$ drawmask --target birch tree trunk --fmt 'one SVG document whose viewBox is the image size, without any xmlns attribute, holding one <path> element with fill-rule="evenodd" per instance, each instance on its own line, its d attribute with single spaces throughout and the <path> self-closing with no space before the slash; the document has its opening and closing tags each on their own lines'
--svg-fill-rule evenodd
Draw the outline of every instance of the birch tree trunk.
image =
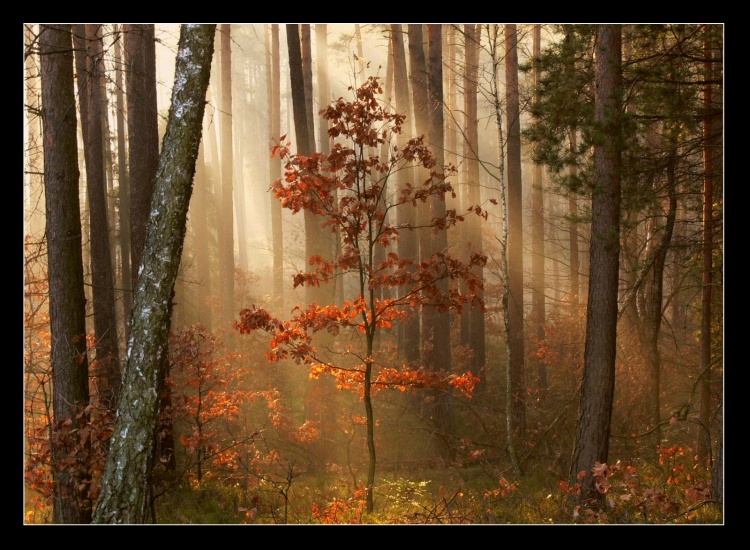
<svg viewBox="0 0 750 550">
<path fill-rule="evenodd" d="M 156 435 L 160 398 L 164 385 L 173 292 L 186 231 L 186 221 L 200 139 L 214 43 L 215 25 L 182 25 L 175 68 L 175 82 L 147 229 L 141 273 L 135 290 L 134 305 L 124 382 L 109 454 L 102 479 L 102 488 L 94 517 L 94 523 L 145 523 L 147 503 Z"/>
</svg>

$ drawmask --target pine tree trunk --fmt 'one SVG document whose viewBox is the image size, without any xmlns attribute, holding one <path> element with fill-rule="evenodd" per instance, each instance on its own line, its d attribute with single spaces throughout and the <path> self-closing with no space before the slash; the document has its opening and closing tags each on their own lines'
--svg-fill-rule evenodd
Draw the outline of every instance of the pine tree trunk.
<svg viewBox="0 0 750 550">
<path fill-rule="evenodd" d="M 588 499 L 599 495 L 591 471 L 596 462 L 607 463 L 612 410 L 615 385 L 616 333 L 619 268 L 620 174 L 621 153 L 620 146 L 621 41 L 621 25 L 597 25 L 596 60 L 595 72 L 596 76 L 595 120 L 602 132 L 602 141 L 594 145 L 594 170 L 592 196 L 591 264 L 593 268 L 589 284 L 583 379 L 574 453 L 570 477 L 572 484 L 579 481 L 578 474 L 583 471 L 581 499 Z"/>
<path fill-rule="evenodd" d="M 543 169 L 542 164 L 534 164 L 532 168 L 531 213 L 531 235 L 532 253 L 531 264 L 532 286 L 532 301 L 531 316 L 534 335 L 538 342 L 543 342 L 545 338 L 545 323 L 546 317 L 545 306 L 545 273 L 544 210 L 544 195 L 542 175 Z M 543 360 L 537 360 L 537 385 L 540 391 L 545 391 L 547 387 L 547 381 L 546 366 Z M 537 24 L 533 26 L 533 53 L 535 60 L 539 57 L 541 50 L 541 25 Z M 534 77 L 535 89 L 539 84 L 541 73 L 538 62 L 534 60 Z"/>
<path fill-rule="evenodd" d="M 219 260 L 221 287 L 222 309 L 222 322 L 226 324 L 232 320 L 235 312 L 234 297 L 234 271 L 235 267 L 234 250 L 233 165 L 233 136 L 231 54 L 231 25 L 222 23 L 220 32 L 221 84 L 220 144 L 221 152 L 221 202 L 219 222 Z"/>
<path fill-rule="evenodd" d="M 51 361 L 53 380 L 53 431 L 77 427 L 77 414 L 83 412 L 89 403 L 88 366 L 86 347 L 85 300 L 83 281 L 82 237 L 78 187 L 79 183 L 73 65 L 73 50 L 70 25 L 40 25 L 40 45 L 44 148 L 45 196 L 51 342 Z M 79 461 L 84 461 L 85 449 L 53 446 L 51 450 L 55 493 L 53 504 L 53 522 L 58 523 L 89 523 L 91 519 L 91 503 L 82 498 L 77 487 L 90 481 L 86 469 L 72 470 L 55 467 L 69 452 L 75 452 Z"/>
<path fill-rule="evenodd" d="M 126 63 L 128 70 L 126 74 L 128 123 L 128 142 L 130 178 L 131 250 L 132 287 L 136 286 L 139 272 L 145 235 L 145 228 L 149 215 L 159 155 L 155 55 L 155 36 L 154 25 L 124 25 Z"/>
<path fill-rule="evenodd" d="M 513 417 L 514 429 L 519 433 L 523 432 L 526 423 L 525 402 L 526 389 L 524 367 L 524 304 L 522 191 L 520 115 L 518 80 L 517 34 L 516 26 L 506 24 L 504 28 L 506 53 L 505 60 L 506 81 L 507 133 L 508 252 L 509 300 L 508 306 L 511 353 L 510 359 L 511 385 L 513 400 Z"/>
<path fill-rule="evenodd" d="M 274 303 L 278 306 L 283 306 L 283 244 L 282 211 L 280 201 L 272 196 L 271 203 L 273 261 Z M 280 112 L 281 101 L 280 90 L 280 52 L 279 25 L 274 23 L 271 27 L 271 59 L 272 67 L 270 79 L 272 87 L 271 100 L 271 128 L 270 135 L 271 143 L 280 139 L 280 127 L 281 123 Z M 281 159 L 276 157 L 270 160 L 270 178 L 272 183 L 281 177 Z"/>
<path fill-rule="evenodd" d="M 121 44 L 124 40 L 124 34 L 120 31 L 119 37 L 114 43 L 115 71 L 117 136 L 118 181 L 119 243 L 121 253 L 120 257 L 121 265 L 120 272 L 121 276 L 118 282 L 122 292 L 124 316 L 125 340 L 129 337 L 129 321 L 132 305 L 131 231 L 130 226 L 130 181 L 126 145 L 127 134 L 125 118 L 125 104 L 123 94 L 123 76 L 122 49 Z"/>
<path fill-rule="evenodd" d="M 428 29 L 429 57 L 428 86 L 429 110 L 429 144 L 435 156 L 436 164 L 435 170 L 439 173 L 443 172 L 444 160 L 442 46 L 441 24 L 429 24 Z M 451 349 L 450 317 L 448 311 L 439 311 L 435 308 L 430 307 L 429 317 L 432 328 L 433 343 L 428 354 L 428 368 L 439 373 L 450 373 L 452 369 Z M 449 394 L 442 392 L 432 393 L 431 416 L 436 428 L 436 433 L 442 442 L 439 449 L 444 459 L 451 459 L 453 452 L 448 439 L 452 429 L 452 413 Z M 448 241 L 447 230 L 432 231 L 432 253 L 448 253 Z M 445 200 L 436 195 L 432 197 L 431 214 L 432 218 L 444 218 L 446 211 Z M 436 283 L 441 293 L 447 294 L 449 290 L 449 280 L 444 278 Z M 441 185 L 443 178 L 435 177 L 432 185 Z"/>
<path fill-rule="evenodd" d="M 114 415 L 120 388 L 120 372 L 112 261 L 110 245 L 103 149 L 100 74 L 102 43 L 98 35 L 99 25 L 74 25 L 74 44 L 76 48 L 76 63 L 85 157 L 87 192 L 89 207 L 94 323 L 96 342 L 96 359 L 92 369 L 101 406 Z"/>
<path fill-rule="evenodd" d="M 394 77 L 394 83 L 397 112 L 410 118 L 410 108 L 407 69 L 404 42 L 403 26 L 399 24 L 391 24 L 391 39 L 393 51 Z M 418 248 L 417 231 L 410 228 L 417 224 L 417 209 L 410 204 L 399 204 L 397 211 L 397 223 L 401 229 L 397 245 L 399 257 L 416 260 L 418 256 Z M 401 332 L 401 346 L 405 362 L 411 368 L 417 368 L 420 360 L 420 321 L 419 314 L 412 312 L 402 323 L 399 328 Z M 396 184 L 399 191 L 405 190 L 406 183 L 413 183 L 412 169 L 398 171 Z M 405 131 L 396 136 L 396 144 L 401 150 L 409 138 Z M 400 295 L 407 290 L 399 289 Z"/>
</svg>

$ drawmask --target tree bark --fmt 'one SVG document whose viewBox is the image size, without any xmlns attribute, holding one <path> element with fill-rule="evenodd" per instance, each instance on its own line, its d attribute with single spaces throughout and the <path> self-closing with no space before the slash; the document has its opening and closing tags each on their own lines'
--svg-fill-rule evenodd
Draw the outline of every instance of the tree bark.
<svg viewBox="0 0 750 550">
<path fill-rule="evenodd" d="M 208 206 L 209 184 L 206 166 L 204 139 L 201 139 L 197 161 L 194 182 L 194 193 L 190 208 L 194 210 L 195 253 L 198 282 L 198 287 L 196 299 L 197 303 L 197 321 L 204 325 L 208 331 L 212 330 L 213 321 L 211 308 L 208 306 L 207 299 L 211 292 L 211 259 L 209 241 Z"/>
<path fill-rule="evenodd" d="M 83 281 L 82 237 L 79 200 L 79 182 L 73 66 L 73 51 L 70 25 L 40 25 L 40 34 L 45 196 L 51 342 L 51 362 L 53 381 L 53 430 L 77 424 L 77 415 L 89 405 L 88 362 L 86 347 L 85 300 Z M 55 486 L 55 497 L 53 503 L 53 522 L 58 523 L 89 523 L 91 519 L 91 502 L 84 499 L 76 487 L 90 481 L 86 468 L 75 470 L 54 467 L 58 458 L 72 450 L 52 446 L 52 473 Z M 84 458 L 80 448 L 76 451 L 81 462 Z"/>
<path fill-rule="evenodd" d="M 122 291 L 124 315 L 125 339 L 129 337 L 129 329 L 128 322 L 132 308 L 131 234 L 130 225 L 130 182 L 126 143 L 127 135 L 125 116 L 125 101 L 123 95 L 123 76 L 122 49 L 121 44 L 124 40 L 124 34 L 120 25 L 119 37 L 115 41 L 114 48 L 115 62 L 116 116 L 118 133 L 117 137 L 118 149 L 117 157 L 118 170 L 119 238 L 121 270 L 121 276 L 118 282 Z"/>
<path fill-rule="evenodd" d="M 89 208 L 93 304 L 94 308 L 94 329 L 96 340 L 96 359 L 92 366 L 97 394 L 103 407 L 114 415 L 120 387 L 120 371 L 112 260 L 110 245 L 103 149 L 100 73 L 101 69 L 102 44 L 98 25 L 75 25 L 73 29 L 83 138 Z"/>
<path fill-rule="evenodd" d="M 396 108 L 399 113 L 407 116 L 408 122 L 410 110 L 407 69 L 404 43 L 403 28 L 402 24 L 391 24 L 391 39 L 393 51 L 394 81 Z M 401 229 L 397 245 L 399 257 L 417 260 L 419 252 L 418 248 L 417 231 L 411 228 L 417 225 L 417 210 L 409 203 L 399 205 L 397 209 L 397 223 Z M 400 327 L 402 335 L 400 348 L 403 350 L 405 363 L 411 368 L 417 368 L 420 360 L 420 319 L 417 313 L 412 312 L 403 322 Z M 403 191 L 408 183 L 413 181 L 413 170 L 407 169 L 398 171 L 396 184 L 399 191 Z M 409 138 L 405 131 L 396 136 L 396 145 L 401 151 Z M 399 293 L 408 292 L 407 288 L 401 288 Z"/>
<path fill-rule="evenodd" d="M 594 168 L 592 198 L 592 224 L 590 253 L 592 270 L 589 282 L 584 369 L 575 446 L 570 476 L 572 484 L 577 482 L 581 472 L 582 500 L 599 495 L 591 471 L 596 462 L 607 463 L 610 429 L 615 383 L 616 335 L 619 263 L 620 181 L 621 147 L 620 143 L 621 63 L 621 25 L 598 25 L 595 56 L 595 121 L 602 138 L 594 144 Z"/>
<path fill-rule="evenodd" d="M 164 383 L 173 292 L 186 229 L 186 220 L 199 145 L 214 43 L 215 25 L 182 25 L 176 61 L 174 88 L 158 171 L 144 249 L 142 269 L 136 289 L 124 383 L 109 454 L 102 479 L 102 489 L 94 517 L 94 523 L 144 523 L 147 515 L 147 499 L 155 440 L 160 398 Z"/>
<path fill-rule="evenodd" d="M 466 199 L 463 209 L 481 204 L 480 189 L 478 114 L 478 81 L 479 75 L 478 60 L 480 49 L 481 32 L 478 25 L 470 24 L 464 26 L 465 46 L 464 56 L 465 60 L 464 91 L 465 130 L 464 155 L 466 166 L 466 184 L 467 188 Z M 475 305 L 471 305 L 464 310 L 468 317 L 466 342 L 470 347 L 473 353 L 471 370 L 481 378 L 485 379 L 486 346 L 485 341 L 485 317 L 483 308 Z M 464 223 L 466 235 L 466 245 L 470 247 L 470 251 L 479 254 L 483 253 L 481 217 L 471 215 Z M 483 266 L 476 266 L 473 270 L 483 283 Z M 483 291 L 479 291 L 479 296 L 483 299 Z"/>
<path fill-rule="evenodd" d="M 429 141 L 436 160 L 435 170 L 440 175 L 443 171 L 444 162 L 443 105 L 442 45 L 441 24 L 429 24 L 428 28 L 429 60 L 428 83 L 429 113 Z M 432 345 L 427 356 L 427 365 L 430 370 L 446 374 L 452 371 L 451 350 L 450 317 L 449 311 L 440 311 L 436 308 L 429 307 L 428 317 L 432 338 Z M 452 449 L 448 440 L 452 424 L 452 418 L 449 395 L 443 392 L 432 392 L 430 411 L 441 444 L 439 450 L 444 458 L 448 459 L 452 458 Z M 432 231 L 432 253 L 448 253 L 447 229 Z M 431 218 L 444 218 L 446 213 L 445 198 L 434 194 L 431 203 Z M 436 284 L 441 293 L 447 294 L 449 290 L 449 282 L 447 278 L 443 278 Z M 445 177 L 435 176 L 432 185 L 440 185 Z"/>
<path fill-rule="evenodd" d="M 532 304 L 531 313 L 532 325 L 537 341 L 541 343 L 545 338 L 545 267 L 544 212 L 543 165 L 535 163 L 532 168 L 531 213 L 531 233 L 532 253 L 531 264 L 532 286 Z M 537 90 L 541 76 L 541 71 L 537 60 L 541 52 L 541 25 L 535 24 L 533 28 L 534 83 Z M 547 387 L 547 381 L 546 366 L 543 360 L 537 360 L 537 384 L 540 391 L 545 391 Z"/>
<path fill-rule="evenodd" d="M 270 136 L 271 144 L 280 139 L 281 118 L 280 113 L 281 101 L 280 86 L 281 82 L 280 73 L 280 52 L 279 25 L 274 23 L 271 27 L 271 58 L 272 68 L 270 78 L 272 88 L 271 97 L 271 127 Z M 277 306 L 283 306 L 283 236 L 281 203 L 277 198 L 272 196 L 271 205 L 273 260 L 274 302 Z M 271 183 L 281 178 L 281 158 L 275 157 L 270 160 Z"/>
<path fill-rule="evenodd" d="M 222 321 L 226 323 L 230 322 L 234 315 L 234 270 L 235 266 L 234 255 L 234 223 L 233 200 L 233 137 L 231 55 L 230 24 L 222 24 L 220 33 L 221 83 L 220 145 L 221 151 L 221 209 L 219 235 L 219 260 L 222 306 Z"/>
<path fill-rule="evenodd" d="M 524 329 L 523 294 L 524 290 L 523 273 L 523 232 L 520 116 L 518 78 L 517 33 L 516 26 L 506 24 L 504 28 L 506 55 L 505 60 L 506 82 L 507 165 L 508 223 L 508 255 L 509 299 L 508 308 L 511 352 L 510 356 L 511 388 L 513 403 L 513 417 L 514 430 L 520 433 L 525 429 L 525 414 Z"/>
<path fill-rule="evenodd" d="M 145 228 L 149 215 L 159 155 L 155 55 L 155 34 L 154 25 L 136 25 L 124 25 L 125 43 L 125 53 L 127 68 L 126 79 L 127 93 L 129 161 L 130 175 L 131 254 L 132 288 L 136 286 L 139 272 L 146 229 Z"/>
</svg>

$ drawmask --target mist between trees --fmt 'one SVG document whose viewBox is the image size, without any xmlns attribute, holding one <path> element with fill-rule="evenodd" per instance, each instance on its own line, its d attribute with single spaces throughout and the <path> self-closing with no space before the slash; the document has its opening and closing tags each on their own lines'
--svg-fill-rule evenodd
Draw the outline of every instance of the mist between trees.
<svg viewBox="0 0 750 550">
<path fill-rule="evenodd" d="M 244 24 L 190 25 L 28 23 L 24 25 L 24 523 L 628 523 L 723 523 L 723 25 L 711 24 Z"/>
</svg>

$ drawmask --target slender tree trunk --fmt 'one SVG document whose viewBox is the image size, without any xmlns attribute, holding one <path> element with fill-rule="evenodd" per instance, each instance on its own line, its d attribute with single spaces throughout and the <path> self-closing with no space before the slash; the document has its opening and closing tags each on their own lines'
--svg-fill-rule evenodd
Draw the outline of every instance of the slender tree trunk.
<svg viewBox="0 0 750 550">
<path fill-rule="evenodd" d="M 124 40 L 124 34 L 120 25 L 119 34 L 114 43 L 116 102 L 118 137 L 118 187 L 119 219 L 119 242 L 121 253 L 121 276 L 118 282 L 122 292 L 124 316 L 125 340 L 129 337 L 129 329 L 128 322 L 132 308 L 132 279 L 131 256 L 130 205 L 130 181 L 126 147 L 127 131 L 125 120 L 125 104 L 123 94 L 123 72 L 121 44 Z"/>
<path fill-rule="evenodd" d="M 478 58 L 480 51 L 481 30 L 478 25 L 464 25 L 465 44 L 464 49 L 465 68 L 464 83 L 465 139 L 464 144 L 464 155 L 466 167 L 466 204 L 462 206 L 463 210 L 481 203 L 480 188 L 478 114 Z M 486 379 L 485 365 L 486 361 L 485 328 L 485 317 L 483 308 L 472 305 L 465 309 L 465 314 L 468 318 L 466 340 L 473 353 L 471 368 L 481 378 Z M 479 254 L 483 254 L 481 217 L 471 215 L 464 224 L 467 237 L 465 241 L 470 251 Z M 482 266 L 477 266 L 472 269 L 482 282 L 484 281 Z M 484 298 L 483 291 L 479 291 L 479 297 Z"/>
<path fill-rule="evenodd" d="M 234 205 L 233 205 L 236 222 L 238 257 L 239 267 L 245 271 L 249 270 L 247 235 L 247 211 L 245 173 L 245 161 L 253 139 L 250 129 L 254 127 L 254 121 L 247 113 L 248 96 L 255 87 L 250 74 L 250 67 L 249 58 L 245 58 L 244 63 L 240 64 L 240 95 L 234 101 L 237 105 L 237 130 L 238 138 L 232 147 L 237 150 L 233 154 L 235 189 Z"/>
<path fill-rule="evenodd" d="M 423 28 L 421 24 L 408 24 L 408 40 L 410 73 L 409 77 L 412 89 L 412 102 L 417 135 L 427 136 L 429 130 L 427 69 L 424 50 Z M 417 235 L 420 263 L 433 255 L 430 230 L 426 227 L 430 222 L 429 202 L 419 202 L 417 206 Z M 421 347 L 426 350 L 432 345 L 433 339 L 428 309 L 423 307 L 420 311 L 420 327 Z M 416 185 L 427 180 L 430 174 L 424 167 L 417 167 L 415 171 Z M 429 354 L 425 353 L 420 356 L 423 363 L 428 361 Z"/>
<path fill-rule="evenodd" d="M 274 303 L 278 306 L 283 306 L 283 244 L 282 211 L 280 201 L 274 197 L 271 197 L 272 240 L 273 250 Z M 272 67 L 270 79 L 272 88 L 271 97 L 271 125 L 270 138 L 272 143 L 280 138 L 280 131 L 281 119 L 280 112 L 281 101 L 280 86 L 281 82 L 280 73 L 280 50 L 279 25 L 274 23 L 271 27 L 271 59 Z M 275 157 L 270 160 L 271 183 L 281 178 L 281 158 Z"/>
<path fill-rule="evenodd" d="M 591 264 L 594 268 L 589 282 L 584 370 L 579 413 L 570 479 L 572 483 L 582 481 L 582 499 L 588 499 L 599 495 L 591 471 L 596 462 L 607 463 L 615 380 L 616 336 L 619 263 L 620 184 L 621 147 L 620 143 L 621 51 L 621 25 L 598 25 L 595 56 L 596 91 L 595 104 L 595 121 L 602 134 L 601 143 L 594 144 L 594 170 L 592 196 Z"/>
<path fill-rule="evenodd" d="M 441 24 L 429 24 L 428 29 L 429 57 L 428 86 L 429 110 L 429 142 L 435 156 L 437 173 L 442 173 L 444 164 L 443 107 L 442 42 Z M 428 317 L 432 330 L 432 345 L 427 357 L 428 368 L 441 373 L 450 373 L 452 368 L 451 353 L 450 317 L 448 311 L 439 311 L 431 306 Z M 448 394 L 441 392 L 433 395 L 432 405 L 429 409 L 441 441 L 440 451 L 444 458 L 448 459 L 452 458 L 452 448 L 447 439 L 452 427 L 452 415 Z M 432 232 L 431 248 L 433 253 L 448 253 L 447 229 Z M 432 218 L 443 218 L 446 212 L 445 199 L 436 195 L 432 197 L 431 214 Z M 447 294 L 449 290 L 449 280 L 442 279 L 436 284 L 441 293 Z M 445 177 L 433 177 L 433 185 L 440 185 Z"/>
<path fill-rule="evenodd" d="M 532 303 L 531 314 L 532 324 L 537 341 L 541 343 L 545 338 L 546 307 L 545 298 L 545 247 L 544 210 L 543 169 L 541 164 L 534 164 L 532 168 L 531 213 L 531 231 L 532 253 L 531 263 L 532 285 Z M 535 89 L 539 86 L 541 71 L 537 60 L 541 52 L 541 25 L 537 24 L 533 26 L 534 83 Z M 547 387 L 547 381 L 546 366 L 543 360 L 537 360 L 537 383 L 540 391 L 545 391 Z"/>
<path fill-rule="evenodd" d="M 649 423 L 652 430 L 652 449 L 657 452 L 661 441 L 661 401 L 660 397 L 661 375 L 661 356 L 659 346 L 659 337 L 663 313 L 663 287 L 664 273 L 667 253 L 671 244 L 677 208 L 675 167 L 677 150 L 673 148 L 669 154 L 667 169 L 667 185 L 669 206 L 661 238 L 654 248 L 648 281 L 644 288 L 645 293 L 643 319 L 638 324 L 642 337 L 642 343 L 645 348 L 648 372 L 649 414 Z M 655 214 L 652 220 L 656 219 Z"/>
<path fill-rule="evenodd" d="M 220 32 L 221 84 L 220 142 L 221 154 L 221 202 L 219 222 L 219 259 L 222 305 L 222 322 L 226 324 L 231 321 L 234 315 L 234 270 L 235 266 L 234 251 L 233 172 L 233 136 L 231 54 L 231 25 L 222 23 Z"/>
<path fill-rule="evenodd" d="M 164 386 L 173 292 L 184 240 L 187 216 L 200 137 L 214 44 L 215 25 L 182 25 L 175 68 L 175 82 L 162 153 L 159 160 L 153 204 L 143 251 L 143 268 L 136 287 L 127 362 L 122 393 L 108 457 L 102 479 L 102 488 L 94 516 L 94 523 L 144 523 L 147 517 L 150 474 L 152 469 L 160 398 Z"/>
<path fill-rule="evenodd" d="M 51 362 L 53 381 L 53 432 L 69 424 L 72 429 L 89 418 L 85 410 L 89 403 L 88 364 L 86 348 L 85 299 L 83 281 L 82 237 L 79 201 L 79 182 L 73 64 L 73 50 L 70 25 L 41 25 L 39 36 L 43 119 L 44 175 L 51 342 Z M 68 453 L 74 453 L 80 463 L 85 463 L 85 447 L 68 447 L 51 447 L 52 461 L 52 474 L 55 487 L 53 506 L 53 522 L 74 524 L 90 523 L 92 510 L 91 502 L 80 494 L 78 487 L 89 483 L 88 469 L 58 468 Z"/>
<path fill-rule="evenodd" d="M 211 287 L 211 280 L 208 214 L 208 176 L 206 166 L 204 140 L 202 139 L 199 148 L 194 181 L 194 192 L 191 207 L 195 216 L 190 218 L 193 222 L 193 226 L 195 233 L 195 258 L 198 282 L 196 292 L 197 310 L 197 321 L 205 326 L 207 330 L 211 332 L 213 322 L 211 309 L 207 302 Z"/>
<path fill-rule="evenodd" d="M 307 123 L 307 113 L 302 55 L 299 30 L 299 24 L 287 24 L 287 40 L 288 44 L 295 133 L 298 153 L 309 157 L 314 151 L 311 145 L 314 141 Z M 307 210 L 304 212 L 305 226 L 305 245 L 306 271 L 311 271 L 315 268 L 308 263 L 312 255 L 323 255 L 324 250 L 321 241 L 318 221 L 313 213 Z M 320 287 L 308 286 L 306 300 L 308 304 L 315 303 L 323 303 Z"/>
<path fill-rule="evenodd" d="M 386 65 L 386 73 L 383 98 L 386 103 L 391 102 L 393 83 L 392 42 L 389 40 L 387 48 Z M 388 199 L 390 192 L 388 188 L 388 179 L 384 177 L 386 173 L 374 170 L 373 177 L 385 188 L 382 195 L 383 199 L 378 206 L 378 215 L 384 215 L 383 226 L 390 223 L 388 211 L 386 210 Z M 373 266 L 376 270 L 386 258 L 386 247 L 381 243 L 374 243 L 374 251 Z M 379 161 L 386 167 L 389 162 L 389 156 L 391 152 L 391 144 L 390 140 L 386 140 L 381 146 L 379 153 Z M 385 285 L 380 285 L 376 290 L 376 294 L 379 299 L 384 300 L 390 298 L 390 289 Z M 376 342 L 375 347 L 379 350 L 380 332 L 376 333 Z"/>
<path fill-rule="evenodd" d="M 118 263 L 117 259 L 119 242 L 117 238 L 117 229 L 116 203 L 114 191 L 113 157 L 111 147 L 111 131 L 109 121 L 109 105 L 106 70 L 103 53 L 104 47 L 102 35 L 107 32 L 103 25 L 97 25 L 96 35 L 99 49 L 98 58 L 98 77 L 95 84 L 100 87 L 99 94 L 101 105 L 101 121 L 102 129 L 101 133 L 105 184 L 105 195 L 109 228 L 110 251 L 112 256 L 111 261 L 113 268 L 113 280 L 117 281 L 118 277 L 117 267 Z"/>
<path fill-rule="evenodd" d="M 579 277 L 579 244 L 578 221 L 578 198 L 576 189 L 568 189 L 568 230 L 569 242 L 568 246 L 569 256 L 569 301 L 575 311 L 579 301 L 580 288 Z M 570 157 L 569 175 L 572 182 L 577 182 L 578 172 L 576 159 L 577 155 L 577 129 L 574 125 L 568 128 L 569 157 Z M 572 59 L 566 58 L 566 76 L 573 79 L 576 68 Z M 569 44 L 573 41 L 573 30 L 568 26 L 565 33 L 565 42 Z"/>
<path fill-rule="evenodd" d="M 25 46 L 25 102 L 25 123 L 28 131 L 27 144 L 25 149 L 26 159 L 24 179 L 24 199 L 25 203 L 24 220 L 24 236 L 31 235 L 41 240 L 41 236 L 44 232 L 44 211 L 37 207 L 43 199 L 43 165 L 42 120 L 40 108 L 39 57 L 31 54 L 31 49 L 35 46 L 36 36 L 33 31 L 34 25 L 24 24 Z"/>
<path fill-rule="evenodd" d="M 408 116 L 410 109 L 407 70 L 404 43 L 403 28 L 402 24 L 391 24 L 391 37 L 394 59 L 394 85 L 397 111 Z M 397 218 L 398 224 L 401 229 L 397 245 L 399 257 L 417 260 L 418 248 L 417 231 L 411 228 L 417 225 L 417 209 L 410 204 L 399 204 L 397 211 Z M 420 319 L 417 313 L 412 312 L 403 322 L 399 328 L 402 332 L 401 347 L 404 353 L 404 359 L 409 368 L 415 368 L 419 365 L 420 357 Z M 400 192 L 405 189 L 407 183 L 413 182 L 413 170 L 407 169 L 397 172 L 397 187 Z M 401 150 L 405 145 L 409 137 L 403 132 L 396 136 L 396 144 Z M 403 288 L 399 290 L 400 295 L 409 290 Z"/>
<path fill-rule="evenodd" d="M 514 429 L 520 434 L 525 428 L 525 396 L 526 392 L 524 367 L 523 254 L 522 178 L 521 167 L 520 115 L 518 81 L 517 33 L 516 26 L 506 24 L 504 28 L 506 53 L 505 61 L 506 81 L 508 183 L 508 257 L 509 279 L 509 319 L 511 354 L 510 358 L 511 386 L 513 401 Z"/>
<path fill-rule="evenodd" d="M 96 341 L 96 359 L 92 369 L 96 380 L 96 390 L 102 406 L 114 415 L 120 387 L 120 372 L 112 261 L 110 246 L 102 136 L 101 87 L 99 82 L 102 45 L 98 25 L 74 25 L 74 43 L 76 47 L 76 62 L 84 146 L 87 188 L 89 207 L 94 322 Z"/>
<path fill-rule="evenodd" d="M 130 176 L 131 252 L 132 284 L 134 289 L 137 282 L 146 230 L 145 227 L 149 216 L 159 153 L 155 57 L 155 36 L 154 25 L 124 25 L 127 91 L 129 162 Z"/>
<path fill-rule="evenodd" d="M 321 436 L 320 456 L 324 463 L 332 462 L 335 458 L 335 450 L 332 443 L 338 430 L 335 409 L 332 405 L 335 401 L 337 392 L 334 377 L 323 377 L 317 382 L 320 386 L 320 394 L 324 402 L 316 405 L 320 412 Z M 332 101 L 329 82 L 328 64 L 327 25 L 323 24 L 315 24 L 316 38 L 316 52 L 318 95 L 318 105 L 319 111 L 323 109 Z M 329 122 L 324 116 L 319 116 L 317 129 L 320 143 L 319 152 L 326 155 L 330 153 L 332 141 L 328 134 Z M 327 303 L 335 303 L 342 304 L 344 300 L 337 300 L 336 293 L 340 290 L 343 297 L 342 281 L 343 273 L 337 269 L 335 275 L 334 283 L 327 290 Z M 329 242 L 327 258 L 338 258 L 340 253 L 340 243 L 338 229 L 334 232 L 326 232 L 326 241 Z M 338 204 L 337 195 L 334 191 L 334 204 Z"/>
</svg>

